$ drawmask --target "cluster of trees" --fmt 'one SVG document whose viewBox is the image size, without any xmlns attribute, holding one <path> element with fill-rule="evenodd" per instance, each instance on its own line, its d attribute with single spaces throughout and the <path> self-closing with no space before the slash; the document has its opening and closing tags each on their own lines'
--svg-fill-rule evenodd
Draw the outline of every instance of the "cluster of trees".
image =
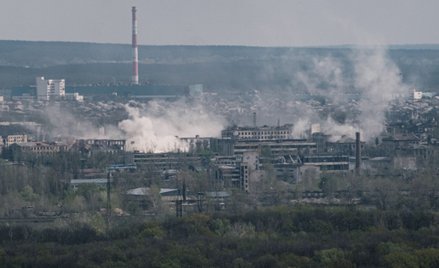
<svg viewBox="0 0 439 268">
<path fill-rule="evenodd" d="M 107 233 L 101 232 L 86 225 L 38 230 L 27 227 L 0 225 L 0 264 L 4 267 L 134 267 L 374 267 L 378 266 L 399 267 L 439 267 L 439 233 L 437 227 L 437 215 L 431 212 L 394 210 L 390 211 L 371 210 L 360 210 L 350 207 L 322 208 L 302 207 L 291 208 L 283 207 L 275 207 L 269 209 L 254 211 L 235 216 L 220 215 L 195 214 L 181 218 L 174 218 L 138 224 L 125 224 L 116 226 Z"/>
<path fill-rule="evenodd" d="M 31 207 L 36 211 L 79 212 L 95 212 L 105 206 L 106 199 L 105 194 L 105 187 L 99 187 L 92 185 L 81 187 L 77 190 L 73 189 L 70 184 L 70 180 L 81 178 L 82 168 L 94 168 L 105 172 L 105 168 L 116 161 L 116 157 L 118 161 L 121 156 L 102 153 L 97 153 L 87 158 L 82 157 L 80 153 L 76 152 L 62 152 L 54 154 L 42 155 L 38 155 L 31 153 L 23 152 L 17 147 L 11 146 L 2 150 L 2 159 L 0 159 L 0 217 L 26 217 L 30 215 L 23 215 L 23 208 Z M 114 198 L 114 202 L 118 202 L 118 198 Z"/>
</svg>

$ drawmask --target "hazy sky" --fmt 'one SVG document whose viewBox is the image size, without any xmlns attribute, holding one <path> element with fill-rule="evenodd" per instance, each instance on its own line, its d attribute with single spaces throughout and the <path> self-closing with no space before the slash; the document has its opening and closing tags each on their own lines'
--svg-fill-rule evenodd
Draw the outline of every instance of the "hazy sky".
<svg viewBox="0 0 439 268">
<path fill-rule="evenodd" d="M 0 40 L 38 40 L 131 43 L 131 6 L 136 5 L 138 9 L 139 33 L 139 44 L 146 44 L 231 45 L 283 46 L 309 46 L 351 44 L 402 44 L 439 43 L 439 0 L 136 0 L 0 0 Z"/>
</svg>

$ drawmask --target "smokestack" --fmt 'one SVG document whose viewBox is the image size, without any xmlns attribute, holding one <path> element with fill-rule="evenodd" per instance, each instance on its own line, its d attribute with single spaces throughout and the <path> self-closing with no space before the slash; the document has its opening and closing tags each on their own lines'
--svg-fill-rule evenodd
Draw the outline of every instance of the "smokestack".
<svg viewBox="0 0 439 268">
<path fill-rule="evenodd" d="M 361 159 L 361 147 L 360 136 L 360 132 L 356 132 L 356 136 L 355 157 L 355 170 L 358 175 L 360 171 Z"/>
<path fill-rule="evenodd" d="M 256 129 L 257 125 L 257 120 L 256 115 L 257 117 L 256 112 L 253 112 L 253 127 L 255 127 Z"/>
<path fill-rule="evenodd" d="M 137 11 L 135 6 L 133 6 L 132 9 L 132 39 L 133 59 L 133 72 L 132 81 L 131 79 L 132 84 L 137 85 L 139 84 L 138 65 L 138 55 L 137 36 L 137 26 L 136 11 Z"/>
</svg>

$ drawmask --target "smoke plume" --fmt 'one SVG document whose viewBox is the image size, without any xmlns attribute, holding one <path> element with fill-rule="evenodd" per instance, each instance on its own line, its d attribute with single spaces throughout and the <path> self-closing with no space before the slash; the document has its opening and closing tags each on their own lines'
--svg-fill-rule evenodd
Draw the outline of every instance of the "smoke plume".
<svg viewBox="0 0 439 268">
<path fill-rule="evenodd" d="M 355 58 L 355 86 L 360 92 L 361 98 L 358 104 L 358 108 L 360 112 L 358 120 L 360 129 L 363 133 L 364 138 L 367 140 L 377 136 L 384 130 L 385 116 L 385 112 L 389 107 L 391 102 L 397 98 L 406 96 L 409 91 L 408 86 L 402 83 L 399 68 L 387 57 L 384 48 L 378 48 L 373 50 L 363 50 L 358 53 Z"/>
<path fill-rule="evenodd" d="M 324 97 L 326 101 L 325 106 L 329 111 L 320 113 L 318 117 L 314 116 L 319 112 L 313 107 L 308 106 L 309 109 L 302 109 L 300 113 L 300 119 L 295 121 L 294 133 L 304 133 L 311 123 L 319 123 L 323 132 L 334 137 L 347 136 L 353 137 L 356 131 L 361 131 L 363 140 L 371 140 L 383 132 L 385 125 L 385 113 L 393 101 L 407 95 L 409 91 L 407 85 L 403 84 L 398 67 L 391 61 L 383 47 L 363 49 L 359 48 L 353 49 L 347 64 L 342 64 L 339 59 L 328 57 L 312 60 L 312 68 L 306 72 L 298 72 L 294 77 L 305 86 L 310 95 Z M 344 69 L 351 67 L 353 71 Z M 336 116 L 342 114 L 341 119 Z M 303 122 L 309 122 L 308 126 Z"/>
<path fill-rule="evenodd" d="M 180 141 L 179 137 L 194 137 L 197 135 L 204 137 L 218 136 L 225 125 L 224 120 L 219 116 L 209 111 L 205 106 L 200 103 L 195 103 L 182 99 L 174 102 L 154 101 L 133 107 L 132 105 L 126 105 L 125 108 L 129 115 L 129 118 L 120 122 L 118 126 L 124 132 L 127 142 L 129 150 L 137 150 L 147 152 L 187 151 L 186 144 Z"/>
<path fill-rule="evenodd" d="M 124 134 L 113 125 L 96 126 L 97 124 L 86 119 L 85 118 L 73 113 L 68 107 L 61 107 L 60 103 L 52 103 L 43 109 L 43 118 L 47 121 L 44 125 L 48 128 L 44 132 L 50 134 L 50 138 L 55 138 L 59 137 L 64 138 L 89 139 L 120 139 Z"/>
</svg>

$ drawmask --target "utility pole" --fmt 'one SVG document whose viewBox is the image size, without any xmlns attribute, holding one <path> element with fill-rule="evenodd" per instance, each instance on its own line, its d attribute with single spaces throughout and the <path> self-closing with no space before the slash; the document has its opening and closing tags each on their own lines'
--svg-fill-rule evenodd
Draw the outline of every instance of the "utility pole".
<svg viewBox="0 0 439 268">
<path fill-rule="evenodd" d="M 183 215 L 183 203 L 186 202 L 186 188 L 185 182 L 184 178 L 182 184 L 182 188 L 180 191 L 179 182 L 177 185 L 178 192 L 177 196 L 177 200 L 175 201 L 176 209 L 176 217 L 182 217 Z"/>
<path fill-rule="evenodd" d="M 111 209 L 111 180 L 112 174 L 110 169 L 107 169 L 107 199 L 106 218 L 107 232 L 109 231 L 110 227 Z"/>
<path fill-rule="evenodd" d="M 200 192 L 197 193 L 197 198 L 198 212 L 201 212 L 199 213 L 203 212 L 203 199 L 204 193 Z"/>
</svg>

